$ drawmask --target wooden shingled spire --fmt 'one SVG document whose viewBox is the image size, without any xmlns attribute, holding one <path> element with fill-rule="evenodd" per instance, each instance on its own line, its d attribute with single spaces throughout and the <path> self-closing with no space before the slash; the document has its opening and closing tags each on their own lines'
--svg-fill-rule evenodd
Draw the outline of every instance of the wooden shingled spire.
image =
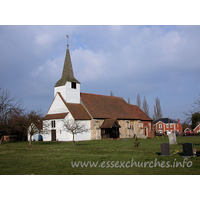
<svg viewBox="0 0 200 200">
<path fill-rule="evenodd" d="M 64 63 L 62 75 L 61 79 L 55 84 L 55 87 L 57 87 L 65 85 L 67 81 L 70 82 L 79 83 L 80 85 L 80 82 L 76 79 L 75 79 L 72 66 L 70 55 L 69 48 L 68 40 L 69 36 L 67 34 L 67 49 Z"/>
</svg>

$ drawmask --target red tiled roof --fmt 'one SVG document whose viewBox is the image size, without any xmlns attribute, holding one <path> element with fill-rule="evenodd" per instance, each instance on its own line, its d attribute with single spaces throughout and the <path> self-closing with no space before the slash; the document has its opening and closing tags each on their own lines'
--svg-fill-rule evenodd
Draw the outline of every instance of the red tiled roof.
<svg viewBox="0 0 200 200">
<path fill-rule="evenodd" d="M 100 118 L 104 119 L 108 118 L 127 119 L 139 119 L 139 116 L 136 114 L 138 113 L 133 112 L 132 108 L 123 98 L 119 97 L 110 96 L 91 94 L 85 93 L 81 93 L 81 100 L 90 113 L 93 117 L 94 118 Z"/>
<path fill-rule="evenodd" d="M 74 118 L 76 120 L 90 120 L 91 118 L 87 111 L 85 109 L 83 105 L 82 104 L 66 103 L 66 102 L 60 92 L 58 92 L 58 94 L 66 106 L 67 107 Z"/>
<path fill-rule="evenodd" d="M 72 115 L 75 120 L 91 120 L 91 117 L 90 116 L 85 109 L 82 104 L 76 104 L 70 103 L 66 103 L 66 105 Z"/>
<path fill-rule="evenodd" d="M 120 97 L 101 95 L 85 93 L 81 93 L 81 98 L 82 104 L 66 103 L 66 102 L 59 91 L 58 94 L 70 112 L 76 121 L 77 120 L 90 120 L 92 115 L 93 118 L 106 119 L 123 119 L 144 120 L 153 120 L 147 116 L 144 112 L 137 107 L 138 106 L 128 104 L 124 99 Z M 60 113 L 58 114 L 50 114 L 45 116 L 44 120 L 53 119 L 64 119 L 68 113 Z"/>
<path fill-rule="evenodd" d="M 143 112 L 138 106 L 134 105 L 129 105 L 131 106 L 134 113 L 138 113 L 137 114 L 140 119 L 140 120 L 147 121 L 152 121 L 152 119 Z"/>
<path fill-rule="evenodd" d="M 57 119 L 64 119 L 67 115 L 69 113 L 60 113 L 56 114 L 48 114 L 42 119 L 44 120 Z"/>
</svg>

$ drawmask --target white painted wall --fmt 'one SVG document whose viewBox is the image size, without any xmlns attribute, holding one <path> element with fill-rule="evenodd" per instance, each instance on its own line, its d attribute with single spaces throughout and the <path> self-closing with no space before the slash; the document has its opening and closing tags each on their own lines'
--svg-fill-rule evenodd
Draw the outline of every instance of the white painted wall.
<svg viewBox="0 0 200 200">
<path fill-rule="evenodd" d="M 43 134 L 41 134 L 43 137 L 43 141 L 51 141 L 51 121 L 53 120 L 44 120 L 43 123 Z"/>
<path fill-rule="evenodd" d="M 90 120 L 76 120 L 79 122 L 84 124 L 86 128 L 86 129 L 90 129 L 86 132 L 80 133 L 76 135 L 75 136 L 75 141 L 90 140 L 91 140 L 91 125 Z"/>
<path fill-rule="evenodd" d="M 57 93 L 52 104 L 47 114 L 55 114 L 69 112 L 69 111 L 63 101 Z"/>
<path fill-rule="evenodd" d="M 43 137 L 43 141 L 51 141 L 51 130 L 56 130 L 56 140 L 59 141 L 72 141 L 73 139 L 73 135 L 69 132 L 68 132 L 64 126 L 64 124 L 63 119 L 55 119 L 55 123 L 56 127 L 55 128 L 51 128 L 51 122 L 53 119 L 51 120 L 47 120 L 43 121 L 43 132 L 49 134 L 41 134 Z M 87 129 L 90 129 L 86 132 L 75 135 L 75 141 L 91 140 L 91 129 L 90 120 L 77 120 L 81 123 L 84 123 Z M 72 120 L 73 118 L 70 112 L 66 117 L 65 120 Z"/>
<path fill-rule="evenodd" d="M 71 88 L 71 82 L 67 82 L 66 85 L 66 102 L 69 103 L 80 103 L 80 84 L 76 83 L 76 89 Z"/>
<path fill-rule="evenodd" d="M 54 98 L 56 96 L 57 92 L 60 92 L 64 99 L 66 100 L 66 85 L 63 86 L 55 87 L 54 88 Z"/>
<path fill-rule="evenodd" d="M 76 83 L 76 89 L 71 88 L 71 82 L 66 82 L 66 84 L 64 86 L 54 87 L 54 96 L 58 93 L 56 92 L 60 92 L 63 97 L 67 103 L 80 103 L 80 84 Z"/>
</svg>

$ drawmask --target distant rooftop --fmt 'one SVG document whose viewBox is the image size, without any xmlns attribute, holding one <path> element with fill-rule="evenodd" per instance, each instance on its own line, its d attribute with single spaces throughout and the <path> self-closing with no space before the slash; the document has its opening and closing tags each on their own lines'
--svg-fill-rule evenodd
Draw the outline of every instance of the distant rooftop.
<svg viewBox="0 0 200 200">
<path fill-rule="evenodd" d="M 158 123 L 160 121 L 166 124 L 173 123 L 178 123 L 178 121 L 168 118 L 159 118 L 161 119 L 154 120 L 153 123 L 154 124 Z"/>
</svg>

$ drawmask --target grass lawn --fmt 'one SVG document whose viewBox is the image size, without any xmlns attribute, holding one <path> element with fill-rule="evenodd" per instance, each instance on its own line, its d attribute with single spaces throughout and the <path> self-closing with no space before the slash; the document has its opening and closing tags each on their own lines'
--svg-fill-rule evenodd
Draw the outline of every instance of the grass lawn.
<svg viewBox="0 0 200 200">
<path fill-rule="evenodd" d="M 77 142 L 75 143 L 75 147 L 72 147 L 72 142 L 33 142 L 30 147 L 27 142 L 4 142 L 0 147 L 0 174 L 8 175 L 23 174 L 28 175 L 32 174 L 39 175 L 53 175 L 86 174 L 84 175 L 92 174 L 96 175 L 101 174 L 125 174 L 151 175 L 172 174 L 174 175 L 179 174 L 191 174 L 200 175 L 200 157 L 197 157 L 185 159 L 186 162 L 183 167 L 175 165 L 179 162 L 183 164 L 184 159 L 182 156 L 182 143 L 189 142 L 193 142 L 193 148 L 200 151 L 200 136 L 194 137 L 177 137 L 178 144 L 170 146 L 172 156 L 160 156 L 160 144 L 163 143 L 168 142 L 168 137 L 162 137 L 150 139 L 139 139 L 140 144 L 139 148 L 134 146 L 134 139 L 108 140 L 87 141 Z M 97 167 L 85 167 L 81 167 L 79 162 L 79 167 L 72 167 L 71 163 L 76 161 L 89 162 L 89 161 L 97 163 Z M 177 149 L 180 153 L 173 156 L 173 153 Z"/>
</svg>

